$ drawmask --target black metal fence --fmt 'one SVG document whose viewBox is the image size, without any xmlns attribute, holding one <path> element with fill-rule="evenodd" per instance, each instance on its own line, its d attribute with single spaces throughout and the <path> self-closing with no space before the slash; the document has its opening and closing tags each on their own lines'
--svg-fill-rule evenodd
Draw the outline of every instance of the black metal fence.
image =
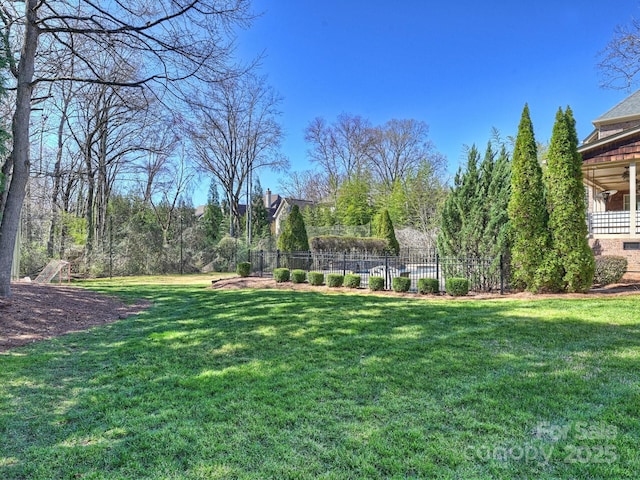
<svg viewBox="0 0 640 480">
<path fill-rule="evenodd" d="M 392 279 L 399 276 L 411 278 L 411 291 L 416 291 L 419 278 L 433 278 L 439 280 L 441 292 L 445 290 L 445 282 L 447 278 L 458 277 L 467 278 L 470 282 L 470 290 L 478 292 L 504 292 L 508 285 L 507 267 L 501 258 L 461 258 L 441 257 L 435 252 L 416 252 L 402 253 L 397 256 L 360 253 L 318 253 L 309 251 L 291 252 L 253 250 L 249 252 L 252 274 L 258 276 L 271 276 L 275 268 L 285 268 L 326 273 L 339 273 L 343 275 L 352 273 L 361 275 L 361 287 L 368 287 L 369 276 L 379 276 L 385 278 L 385 289 L 391 289 Z"/>
</svg>

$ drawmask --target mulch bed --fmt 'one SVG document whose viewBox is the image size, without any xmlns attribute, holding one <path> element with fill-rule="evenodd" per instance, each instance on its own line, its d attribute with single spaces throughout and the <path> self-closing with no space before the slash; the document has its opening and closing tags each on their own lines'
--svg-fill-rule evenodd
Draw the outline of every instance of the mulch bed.
<svg viewBox="0 0 640 480">
<path fill-rule="evenodd" d="M 41 285 L 29 283 L 12 283 L 13 297 L 6 299 L 0 299 L 0 352 L 4 352 L 11 348 L 73 332 L 85 330 L 89 328 L 118 320 L 139 312 L 148 307 L 149 303 L 141 302 L 129 306 L 116 298 L 81 288 L 56 285 Z"/>
</svg>

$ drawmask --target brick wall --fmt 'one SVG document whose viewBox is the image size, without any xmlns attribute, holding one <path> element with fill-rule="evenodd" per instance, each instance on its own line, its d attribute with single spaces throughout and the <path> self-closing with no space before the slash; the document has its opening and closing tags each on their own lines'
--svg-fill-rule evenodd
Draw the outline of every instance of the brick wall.
<svg viewBox="0 0 640 480">
<path fill-rule="evenodd" d="M 640 250 L 624 250 L 622 245 L 626 242 L 640 242 L 640 238 L 638 239 L 590 239 L 589 242 L 592 249 L 595 255 L 620 256 L 628 259 L 628 272 L 640 272 Z"/>
</svg>

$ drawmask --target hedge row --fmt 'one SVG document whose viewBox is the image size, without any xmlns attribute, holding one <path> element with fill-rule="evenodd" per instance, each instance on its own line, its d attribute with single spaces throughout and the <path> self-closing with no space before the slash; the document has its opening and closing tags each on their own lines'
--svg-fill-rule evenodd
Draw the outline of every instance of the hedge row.
<svg viewBox="0 0 640 480">
<path fill-rule="evenodd" d="M 291 271 L 286 268 L 276 268 L 273 272 L 274 279 L 278 283 L 288 282 L 301 283 L 308 281 L 310 285 L 319 286 L 325 283 L 325 275 L 320 272 L 307 272 L 297 269 Z M 326 283 L 328 287 L 335 288 L 343 286 L 350 288 L 359 288 L 361 283 L 361 275 L 353 274 L 343 275 L 329 272 L 326 276 Z M 445 290 L 448 295 L 455 296 L 463 296 L 468 294 L 470 286 L 469 280 L 464 278 L 448 278 L 445 282 Z M 420 278 L 417 284 L 419 294 L 439 294 L 439 280 L 431 278 Z M 409 292 L 412 280 L 408 277 L 393 277 L 392 282 L 392 290 L 396 292 Z M 378 291 L 384 290 L 385 284 L 384 276 L 369 276 L 369 290 Z M 612 268 L 617 276 L 622 266 L 619 262 L 615 261 Z"/>
<path fill-rule="evenodd" d="M 382 255 L 388 247 L 388 243 L 385 239 L 365 237 L 351 237 L 329 236 L 321 236 L 319 237 L 313 237 L 310 241 L 311 250 L 315 252 L 350 252 L 354 251 L 378 254 Z"/>
</svg>

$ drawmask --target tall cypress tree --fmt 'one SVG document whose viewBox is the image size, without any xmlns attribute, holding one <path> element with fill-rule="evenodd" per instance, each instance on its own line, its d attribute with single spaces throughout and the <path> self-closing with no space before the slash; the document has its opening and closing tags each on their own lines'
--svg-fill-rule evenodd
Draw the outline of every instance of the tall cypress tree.
<svg viewBox="0 0 640 480">
<path fill-rule="evenodd" d="M 508 207 L 508 212 L 512 235 L 511 261 L 512 271 L 512 286 L 517 289 L 541 290 L 546 288 L 548 278 L 554 276 L 553 271 L 545 275 L 543 267 L 545 256 L 550 247 L 550 236 L 547 228 L 548 218 L 544 196 L 544 188 L 541 168 L 538 161 L 536 143 L 528 105 L 525 103 L 520 122 L 512 162 L 511 195 Z"/>
<path fill-rule="evenodd" d="M 378 238 L 386 239 L 388 243 L 387 248 L 389 252 L 394 255 L 399 255 L 400 248 L 395 233 L 394 227 L 388 209 L 383 209 L 378 215 L 374 225 L 375 227 L 374 236 Z"/>
<path fill-rule="evenodd" d="M 289 214 L 285 221 L 282 233 L 278 239 L 278 249 L 282 251 L 292 252 L 295 251 L 308 251 L 309 247 L 308 238 L 303 218 L 298 205 L 293 205 Z"/>
<path fill-rule="evenodd" d="M 560 264 L 562 280 L 562 288 L 570 292 L 585 292 L 591 287 L 595 268 L 593 254 L 588 244 L 587 236 L 588 232 L 586 220 L 585 195 L 581 165 L 582 161 L 578 149 L 578 140 L 572 110 L 568 107 L 563 114 L 561 107 L 557 112 L 548 154 L 548 165 L 546 176 L 548 189 L 547 198 L 547 206 L 549 213 L 549 228 L 551 232 L 553 254 Z"/>
</svg>

